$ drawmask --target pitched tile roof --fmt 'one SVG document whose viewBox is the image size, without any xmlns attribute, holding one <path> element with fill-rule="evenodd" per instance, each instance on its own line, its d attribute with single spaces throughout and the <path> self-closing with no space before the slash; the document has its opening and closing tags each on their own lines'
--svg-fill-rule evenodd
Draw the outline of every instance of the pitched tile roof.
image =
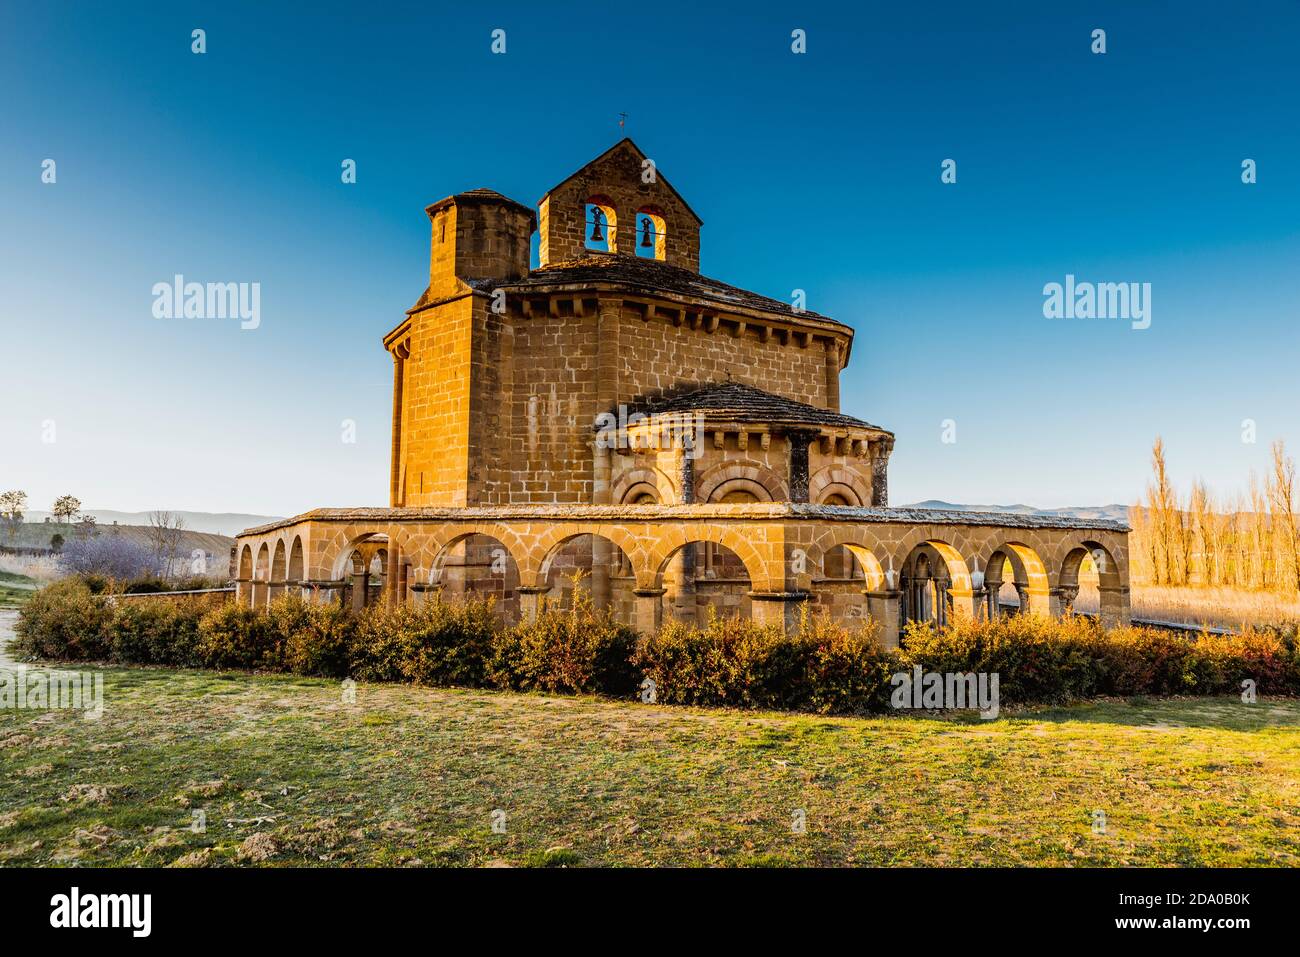
<svg viewBox="0 0 1300 957">
<path fill-rule="evenodd" d="M 837 322 L 810 310 L 796 311 L 791 304 L 732 286 L 681 267 L 654 260 L 624 255 L 596 255 L 554 264 L 531 271 L 525 279 L 503 284 L 515 288 L 538 286 L 608 282 L 638 287 L 650 291 L 664 291 L 709 301 L 721 306 L 729 305 L 782 314 L 798 319 L 808 319 Z"/>
<path fill-rule="evenodd" d="M 725 382 L 668 398 L 644 403 L 637 411 L 650 415 L 670 413 L 702 413 L 711 418 L 747 423 L 775 423 L 888 431 L 860 419 L 797 401 L 737 382 Z"/>
</svg>

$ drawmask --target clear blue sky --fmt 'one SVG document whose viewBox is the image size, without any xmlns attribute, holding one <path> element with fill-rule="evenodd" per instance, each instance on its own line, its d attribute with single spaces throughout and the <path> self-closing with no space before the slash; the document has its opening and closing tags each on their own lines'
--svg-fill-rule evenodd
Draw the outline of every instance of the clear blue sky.
<svg viewBox="0 0 1300 957">
<path fill-rule="evenodd" d="M 386 504 L 391 365 L 379 342 L 423 290 L 429 255 L 425 205 L 452 192 L 485 185 L 527 203 L 620 137 L 616 116 L 703 218 L 704 273 L 781 299 L 802 287 L 812 308 L 855 326 L 858 335 L 843 389 L 844 409 L 897 432 L 891 498 L 1056 505 L 1131 502 L 1145 486 L 1151 438 L 1164 435 L 1175 474 L 1231 489 L 1265 466 L 1272 437 L 1300 452 L 1297 382 L 1300 253 L 1300 3 L 1288 0 L 1235 5 L 1177 2 L 834 5 L 779 3 L 706 13 L 702 5 L 324 4 L 319 9 L 266 3 L 10 4 L 0 36 L 0 378 L 0 488 L 26 488 L 36 509 L 68 490 L 91 506 L 294 513 L 316 506 Z M 1138 332 L 1121 321 L 1045 320 L 1041 287 L 1070 273 L 1082 279 L 1152 283 L 1152 328 Z M 260 282 L 262 324 L 153 319 L 151 287 L 178 272 L 193 280 Z M 943 159 L 958 161 L 957 185 L 939 183 Z M 1259 183 L 1241 184 L 1242 159 L 1257 160 Z M 358 183 L 340 183 L 342 159 L 358 161 Z M 807 30 L 808 53 L 790 53 L 792 29 Z M 490 32 L 507 30 L 507 54 L 490 53 Z M 1107 54 L 1090 53 L 1090 32 L 1107 30 Z M 207 54 L 190 53 L 193 28 L 207 30 Z M 1259 444 L 1241 443 L 1244 418 L 1258 422 Z M 40 183 L 43 159 L 57 160 L 57 184 Z M 957 443 L 940 442 L 942 420 L 957 421 Z M 357 443 L 339 441 L 343 419 L 357 422 Z"/>
</svg>

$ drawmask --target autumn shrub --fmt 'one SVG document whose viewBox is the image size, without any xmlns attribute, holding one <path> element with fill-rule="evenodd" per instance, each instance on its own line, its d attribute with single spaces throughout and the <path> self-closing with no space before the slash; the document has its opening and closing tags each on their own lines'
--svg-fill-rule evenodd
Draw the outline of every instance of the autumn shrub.
<svg viewBox="0 0 1300 957">
<path fill-rule="evenodd" d="M 277 670 L 283 666 L 284 639 L 269 609 L 254 609 L 231 601 L 208 612 L 200 621 L 196 655 L 201 666 L 216 669 L 232 668 Z"/>
<path fill-rule="evenodd" d="M 358 619 L 341 606 L 333 604 L 325 605 L 309 603 L 296 596 L 280 596 L 270 604 L 268 612 L 276 636 L 283 650 L 283 668 L 299 675 L 340 678 L 349 676 L 352 669 L 353 642 Z"/>
<path fill-rule="evenodd" d="M 75 577 L 54 583 L 33 594 L 20 611 L 12 651 L 19 658 L 275 671 L 368 681 L 630 696 L 644 685 L 659 703 L 785 709 L 835 715 L 887 710 L 893 676 L 903 672 L 997 674 L 1002 703 L 1058 703 L 1095 697 L 1239 694 L 1248 680 L 1260 694 L 1300 694 L 1300 639 L 1294 626 L 1252 629 L 1233 635 L 1190 635 L 1149 628 L 1103 629 L 1095 620 L 1075 615 L 1056 621 L 1033 615 L 1014 615 L 987 622 L 960 618 L 943 628 L 911 622 L 897 650 L 882 650 L 870 621 L 850 628 L 806 612 L 788 634 L 777 625 L 716 616 L 702 626 L 671 621 L 645 639 L 594 604 L 588 592 L 576 587 L 568 604 L 543 600 L 537 616 L 509 628 L 499 623 L 492 600 L 438 601 L 352 613 L 341 605 L 312 603 L 286 595 L 257 610 L 232 602 L 208 610 L 196 599 L 183 596 L 165 601 L 100 594 Z"/>
<path fill-rule="evenodd" d="M 887 700 L 888 679 L 897 666 L 895 656 L 881 650 L 871 626 L 850 629 L 830 622 L 823 616 L 805 615 L 795 632 L 787 634 L 778 626 L 732 617 L 712 617 L 703 627 L 672 621 L 640 644 L 634 661 L 646 678 L 653 682 L 656 699 L 665 703 L 807 710 L 825 713 L 851 713 L 883 708 Z"/>
<path fill-rule="evenodd" d="M 115 603 L 111 619 L 107 626 L 111 660 L 120 663 L 171 665 L 195 665 L 201 663 L 198 653 L 199 626 L 206 609 L 196 601 L 122 601 Z"/>
<path fill-rule="evenodd" d="M 597 611 L 589 594 L 583 588 L 574 588 L 569 608 L 544 600 L 535 618 L 496 634 L 486 676 L 495 686 L 520 690 L 572 693 L 602 693 L 617 696 L 629 696 L 637 686 L 638 678 L 633 659 L 638 637 L 636 630 L 616 620 L 610 610 Z"/>
<path fill-rule="evenodd" d="M 105 597 L 93 593 L 85 583 L 75 579 L 67 579 L 49 585 L 35 592 L 22 607 L 15 627 L 16 637 L 11 646 L 14 656 L 24 659 L 68 660 L 106 660 L 109 656 L 109 625 L 113 617 L 113 608 Z"/>
<path fill-rule="evenodd" d="M 435 599 L 418 606 L 402 605 L 392 609 L 376 609 L 358 617 L 353 649 L 353 678 L 371 681 L 408 681 L 429 686 L 484 686 L 498 628 L 493 600 L 481 599 L 447 602 Z"/>
<path fill-rule="evenodd" d="M 931 623 L 910 622 L 904 630 L 900 649 L 902 662 L 909 670 L 919 665 L 925 673 L 998 673 L 1000 697 L 1007 702 L 1061 702 L 1093 696 L 1102 692 L 1103 631 L 1092 620 L 1077 616 L 1056 620 L 1034 615 L 1015 615 L 984 622 L 960 617 L 942 629 Z"/>
</svg>

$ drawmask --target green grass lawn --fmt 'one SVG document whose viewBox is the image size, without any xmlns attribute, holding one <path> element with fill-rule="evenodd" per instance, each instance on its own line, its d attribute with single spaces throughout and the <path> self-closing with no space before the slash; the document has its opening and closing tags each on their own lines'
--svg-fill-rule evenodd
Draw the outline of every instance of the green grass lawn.
<svg viewBox="0 0 1300 957">
<path fill-rule="evenodd" d="M 294 677 L 115 668 L 105 672 L 105 715 L 97 722 L 70 711 L 0 711 L 0 865 L 164 865 L 168 864 L 463 865 L 1300 865 L 1300 702 L 1277 699 L 1246 706 L 1235 698 L 1098 704 L 1004 715 L 998 721 L 940 717 L 846 719 L 664 707 L 596 699 L 361 685 L 354 704 L 343 703 L 339 683 Z M 192 811 L 206 812 L 207 831 L 191 833 Z M 1106 812 L 1106 833 L 1093 834 L 1093 810 Z M 505 834 L 493 834 L 491 814 L 505 811 Z M 806 833 L 793 833 L 795 810 L 806 814 Z"/>
<path fill-rule="evenodd" d="M 27 600 L 35 589 L 39 588 L 41 583 L 30 577 L 12 572 L 0 571 L 0 608 L 14 608 L 18 607 Z"/>
</svg>

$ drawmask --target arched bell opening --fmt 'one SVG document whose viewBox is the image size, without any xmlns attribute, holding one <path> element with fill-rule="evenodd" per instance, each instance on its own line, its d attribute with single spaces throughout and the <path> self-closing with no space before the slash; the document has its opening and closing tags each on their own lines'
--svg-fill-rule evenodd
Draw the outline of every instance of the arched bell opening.
<svg viewBox="0 0 1300 957">
<path fill-rule="evenodd" d="M 666 248 L 667 228 L 666 221 L 661 211 L 654 207 L 646 206 L 636 212 L 636 253 L 638 257 L 664 261 L 666 257 Z"/>
<path fill-rule="evenodd" d="M 617 252 L 617 228 L 618 222 L 617 213 L 612 200 L 608 197 L 600 194 L 589 197 L 585 205 L 584 245 L 587 250 L 612 253 Z"/>
</svg>

